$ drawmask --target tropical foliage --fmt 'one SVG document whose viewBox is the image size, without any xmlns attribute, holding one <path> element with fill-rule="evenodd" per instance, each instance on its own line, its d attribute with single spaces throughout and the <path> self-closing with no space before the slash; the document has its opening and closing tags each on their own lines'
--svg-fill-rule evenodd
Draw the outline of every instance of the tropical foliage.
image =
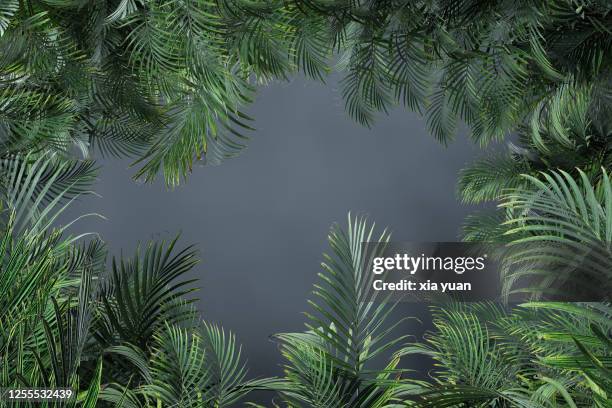
<svg viewBox="0 0 612 408">
<path fill-rule="evenodd" d="M 495 304 L 450 304 L 433 307 L 434 329 L 422 341 L 407 343 L 407 336 L 399 333 L 395 305 L 370 290 L 372 275 L 367 267 L 372 257 L 380 255 L 391 236 L 385 231 L 377 235 L 365 218 L 349 218 L 347 231 L 335 225 L 328 236 L 332 254 L 325 255 L 319 284 L 315 285 L 305 333 L 280 333 L 276 338 L 285 361 L 285 378 L 273 380 L 247 380 L 245 366 L 235 338 L 217 326 L 201 322 L 186 300 L 193 283 L 183 276 L 198 262 L 191 247 L 176 252 L 176 239 L 168 243 L 151 243 L 131 258 L 114 260 L 106 273 L 104 246 L 97 238 L 77 246 L 76 237 L 66 236 L 65 228 L 57 229 L 40 220 L 57 216 L 53 209 L 42 198 L 61 177 L 37 177 L 37 187 L 17 181 L 5 186 L 4 197 L 9 216 L 4 223 L 2 285 L 2 385 L 13 387 L 37 386 L 68 387 L 79 391 L 71 406 L 149 406 L 214 407 L 231 406 L 253 389 L 274 389 L 288 407 L 442 407 L 446 406 L 609 407 L 611 388 L 609 372 L 612 368 L 611 311 L 608 303 L 527 303 L 511 310 Z M 431 381 L 416 381 L 405 367 L 413 354 L 423 354 L 435 362 Z M 16 175 L 49 172 L 56 161 L 52 158 L 14 160 Z M 41 217 L 17 216 L 13 196 L 27 204 L 27 214 L 38 213 Z M 363 246 L 362 242 L 379 242 L 379 246 Z M 23 228 L 17 233 L 15 225 L 19 218 Z M 57 197 L 69 196 L 65 187 Z M 87 180 L 74 184 L 85 188 Z"/>
<path fill-rule="evenodd" d="M 396 348 L 405 336 L 393 336 L 394 329 L 401 323 L 402 318 L 390 324 L 389 317 L 394 308 L 392 304 L 376 298 L 377 293 L 371 289 L 372 274 L 368 272 L 367 266 L 371 264 L 371 259 L 381 254 L 390 236 L 385 232 L 375 237 L 374 226 L 368 226 L 364 219 L 349 217 L 347 233 L 334 225 L 328 239 L 334 255 L 325 255 L 320 280 L 313 291 L 314 299 L 309 301 L 313 311 L 307 314 L 307 333 L 285 333 L 277 335 L 281 352 L 287 362 L 285 366 L 286 379 L 280 395 L 290 407 L 385 407 L 395 395 L 394 391 L 404 370 L 398 368 L 399 358 L 391 358 L 385 367 L 373 368 L 375 362 L 389 355 L 389 350 Z M 375 248 L 364 248 L 362 242 L 380 242 Z"/>
<path fill-rule="evenodd" d="M 386 299 L 376 299 L 378 292 L 367 290 L 372 274 L 368 267 L 370 258 L 381 254 L 390 237 L 385 231 L 377 238 L 373 227 L 363 218 L 349 219 L 347 232 L 334 225 L 328 239 L 334 255 L 325 257 L 319 284 L 314 285 L 312 305 L 313 312 L 307 314 L 306 332 L 276 335 L 285 361 L 285 379 L 276 386 L 287 407 L 397 407 L 404 406 L 427 407 L 610 407 L 612 387 L 609 377 L 612 366 L 612 308 L 606 303 L 531 302 L 512 307 L 491 303 L 454 303 L 432 306 L 433 328 L 420 341 L 406 342 L 406 336 L 396 333 L 401 320 L 388 321 L 396 305 Z M 432 361 L 431 381 L 415 380 L 414 372 L 403 367 L 411 367 L 414 355 L 424 356 Z M 378 247 L 362 246 L 361 242 L 379 242 Z"/>
<path fill-rule="evenodd" d="M 434 331 L 427 336 L 424 342 L 408 345 L 397 354 L 404 356 L 420 354 L 430 357 L 434 362 L 433 381 L 420 392 L 416 405 L 426 407 L 447 407 L 466 406 L 489 407 L 609 407 L 611 387 L 609 372 L 611 367 L 612 345 L 609 334 L 612 328 L 610 305 L 594 304 L 545 303 L 527 303 L 508 311 L 495 304 L 456 304 L 433 308 Z"/>
<path fill-rule="evenodd" d="M 279 402 L 291 407 L 511 407 L 611 407 L 611 305 L 602 302 L 556 303 L 536 301 L 564 292 L 587 300 L 609 298 L 612 266 L 612 176 L 611 109 L 612 6 L 607 0 L 491 1 L 467 0 L 288 0 L 5 0 L 0 3 L 0 331 L 0 387 L 69 387 L 79 392 L 67 406 L 188 407 L 221 407 L 234 405 L 253 389 L 276 389 Z M 468 204 L 496 202 L 499 208 L 467 219 L 465 240 L 502 243 L 504 294 L 511 297 L 527 278 L 532 302 L 512 307 L 489 304 L 446 304 L 432 307 L 434 327 L 422 341 L 410 342 L 399 332 L 394 305 L 368 291 L 367 259 L 383 249 L 389 238 L 361 218 L 349 219 L 347 231 L 334 226 L 329 237 L 332 254 L 325 257 L 304 333 L 285 333 L 275 336 L 286 365 L 283 379 L 250 380 L 236 338 L 218 326 L 203 322 L 193 308 L 195 282 L 187 277 L 198 261 L 193 247 L 178 249 L 178 240 L 148 243 L 133 255 L 108 262 L 104 244 L 96 235 L 74 236 L 56 221 L 69 202 L 90 193 L 96 176 L 96 155 L 133 157 L 136 177 L 151 181 L 162 172 L 167 185 L 177 185 L 191 172 L 195 161 L 215 163 L 239 153 L 253 127 L 244 111 L 259 85 L 300 72 L 322 82 L 331 70 L 342 73 L 341 91 L 349 116 L 369 127 L 380 113 L 400 105 L 423 114 L 432 135 L 443 143 L 451 141 L 461 121 L 469 127 L 471 139 L 482 146 L 512 138 L 505 146 L 496 146 L 459 176 L 459 197 Z M 430 358 L 434 368 L 429 381 L 417 381 L 405 367 L 416 353 Z M 365 251 L 362 241 L 380 241 L 380 247 Z"/>
<path fill-rule="evenodd" d="M 3 168 L 10 176 L 2 186 L 3 207 L 0 246 L 0 385 L 4 388 L 22 389 L 30 387 L 67 388 L 74 390 L 76 396 L 61 406 L 88 407 L 113 406 L 127 407 L 170 406 L 227 407 L 244 397 L 251 390 L 267 386 L 268 380 L 248 380 L 245 363 L 235 337 L 217 326 L 205 323 L 189 305 L 194 299 L 185 297 L 193 291 L 193 280 L 184 277 L 199 261 L 191 246 L 177 251 L 177 241 L 148 243 L 143 254 L 140 250 L 131 258 L 114 259 L 107 271 L 105 245 L 93 236 L 71 237 L 66 227 L 54 227 L 53 222 L 70 201 L 85 193 L 92 179 L 92 169 L 88 162 L 68 164 L 51 156 L 38 158 L 15 156 L 3 163 Z M 40 403 L 26 402 L 11 404 L 1 396 L 0 406 L 39 406 Z M 57 406 L 47 401 L 43 406 Z"/>
<path fill-rule="evenodd" d="M 312 0 L 305 1 L 197 0 L 165 1 L 141 0 L 6 0 L 0 10 L 1 98 L 0 135 L 5 151 L 14 153 L 38 149 L 71 152 L 75 146 L 87 155 L 93 152 L 136 157 L 137 176 L 150 180 L 163 170 L 167 184 L 175 185 L 191 171 L 194 159 L 214 162 L 234 155 L 243 147 L 249 119 L 242 111 L 252 98 L 255 84 L 299 72 L 320 80 L 332 69 L 344 72 L 341 89 L 349 114 L 363 124 L 371 124 L 377 111 L 388 111 L 398 103 L 425 114 L 433 136 L 445 142 L 452 138 L 459 119 L 469 124 L 474 140 L 484 145 L 525 125 L 533 132 L 523 148 L 537 155 L 534 161 L 541 155 L 573 166 L 581 156 L 592 164 L 609 163 L 608 127 L 610 88 L 611 5 L 605 1 L 445 1 L 414 2 L 410 1 Z M 564 160 L 559 154 L 571 152 Z"/>
</svg>

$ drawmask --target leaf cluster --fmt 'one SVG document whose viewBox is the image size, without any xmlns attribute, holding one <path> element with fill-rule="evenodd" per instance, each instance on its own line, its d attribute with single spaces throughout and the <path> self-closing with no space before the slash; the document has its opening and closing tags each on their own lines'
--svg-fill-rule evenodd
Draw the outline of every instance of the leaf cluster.
<svg viewBox="0 0 612 408">
<path fill-rule="evenodd" d="M 177 238 L 169 242 L 152 242 L 132 257 L 114 258 L 108 271 L 105 245 L 99 238 L 88 235 L 70 236 L 69 225 L 57 226 L 58 217 L 71 202 L 88 192 L 95 175 L 89 161 L 68 162 L 53 156 L 17 155 L 0 163 L 3 176 L 1 185 L 0 262 L 0 384 L 1 388 L 64 387 L 72 389 L 75 396 L 61 406 L 78 407 L 152 407 L 157 406 L 228 407 L 242 399 L 252 390 L 268 387 L 270 380 L 249 380 L 241 350 L 234 335 L 217 326 L 202 321 L 191 304 L 194 280 L 185 277 L 198 262 L 194 248 L 177 249 Z M 23 401 L 20 406 L 38 406 L 42 403 Z M 10 404 L 2 395 L 0 406 Z M 56 406 L 54 402 L 43 402 L 42 406 Z"/>
</svg>

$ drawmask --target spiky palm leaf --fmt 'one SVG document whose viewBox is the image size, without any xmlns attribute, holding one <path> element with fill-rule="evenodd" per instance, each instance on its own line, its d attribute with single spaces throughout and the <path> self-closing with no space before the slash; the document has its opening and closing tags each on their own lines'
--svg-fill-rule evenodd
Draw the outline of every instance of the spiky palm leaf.
<svg viewBox="0 0 612 408">
<path fill-rule="evenodd" d="M 444 143 L 451 139 L 459 119 L 470 125 L 474 140 L 484 145 L 530 123 L 538 145 L 551 136 L 568 148 L 574 143 L 568 136 L 577 127 L 588 127 L 592 115 L 581 107 L 606 105 L 609 98 L 609 71 L 605 66 L 610 57 L 610 4 L 594 0 L 579 4 L 560 0 L 536 4 L 526 1 L 485 4 L 477 0 L 450 2 L 443 0 L 415 4 L 405 0 L 378 2 L 327 2 L 312 0 L 301 2 L 257 2 L 242 0 L 159 2 L 144 0 L 110 0 L 103 2 L 31 1 L 26 4 L 10 2 L 0 11 L 0 49 L 3 53 L 0 119 L 0 137 L 8 153 L 34 148 L 67 151 L 75 145 L 87 155 L 93 146 L 109 154 L 137 156 L 138 176 L 150 180 L 163 170 L 168 185 L 178 184 L 191 170 L 195 160 L 217 161 L 236 154 L 244 145 L 241 130 L 248 129 L 242 107 L 252 99 L 251 78 L 260 83 L 288 76 L 298 70 L 321 80 L 337 54 L 335 68 L 346 73 L 341 86 L 348 112 L 363 124 L 371 124 L 377 111 L 386 112 L 399 103 L 426 114 L 431 132 Z M 605 107 L 596 116 L 605 118 Z"/>
<path fill-rule="evenodd" d="M 62 238 L 59 231 L 43 232 L 36 235 L 30 233 L 18 236 L 9 224 L 4 232 L 1 248 L 0 290 L 2 294 L 0 321 L 0 358 L 2 362 L 0 381 L 3 387 L 69 387 L 76 393 L 83 388 L 82 398 L 73 398 L 67 406 L 95 406 L 99 385 L 102 365 L 93 361 L 94 371 L 85 375 L 80 371 L 89 365 L 83 353 L 89 335 L 89 328 L 92 311 L 93 276 L 98 273 L 100 247 L 91 244 L 85 251 L 74 247 L 71 239 Z"/>
<path fill-rule="evenodd" d="M 108 346 L 125 342 L 135 345 L 148 352 L 155 332 L 166 324 L 172 324 L 193 318 L 193 311 L 186 307 L 186 302 L 193 302 L 193 299 L 188 301 L 182 297 L 196 290 L 188 286 L 197 279 L 184 279 L 183 275 L 189 272 L 198 262 L 194 250 L 190 247 L 175 252 L 178 236 L 168 243 L 149 242 L 142 256 L 139 249 L 132 259 L 113 259 L 111 275 L 104 285 L 99 300 L 102 305 L 96 334 L 100 342 Z"/>
<path fill-rule="evenodd" d="M 213 408 L 231 407 L 253 390 L 269 388 L 274 382 L 268 379 L 254 380 L 246 380 L 246 368 L 242 360 L 240 347 L 236 343 L 235 336 L 214 325 L 203 323 L 198 330 L 187 329 L 167 324 L 156 332 L 152 344 L 152 355 L 148 361 L 136 347 L 119 347 L 112 349 L 137 366 L 145 381 L 138 387 L 126 388 L 114 383 L 100 393 L 103 399 L 121 406 L 145 407 L 164 406 Z"/>
<path fill-rule="evenodd" d="M 415 354 L 425 355 L 434 360 L 433 383 L 422 387 L 420 392 L 412 391 L 416 406 L 433 407 L 452 407 L 464 404 L 479 407 L 499 407 L 514 406 L 521 407 L 592 406 L 608 398 L 610 388 L 600 387 L 590 379 L 588 372 L 596 367 L 586 355 L 594 356 L 600 364 L 596 370 L 609 366 L 610 349 L 608 344 L 611 325 L 609 306 L 601 304 L 529 303 L 511 311 L 491 304 L 453 304 L 434 308 L 434 328 L 421 343 L 410 344 L 397 354 L 405 357 Z"/>
<path fill-rule="evenodd" d="M 45 155 L 37 157 L 36 155 L 14 155 L 0 160 L 0 195 L 6 211 L 14 211 L 14 222 L 18 230 L 27 229 L 34 232 L 47 230 L 56 218 L 71 201 L 89 192 L 95 178 L 96 171 L 91 161 L 64 160 L 54 155 Z M 6 212 L 4 218 L 6 220 Z"/>
<path fill-rule="evenodd" d="M 405 337 L 391 335 L 394 329 L 401 323 L 401 319 L 393 324 L 386 324 L 386 319 L 393 310 L 393 304 L 377 298 L 377 293 L 372 290 L 371 280 L 373 275 L 368 269 L 371 264 L 371 258 L 380 254 L 390 237 L 386 231 L 375 237 L 374 225 L 368 225 L 366 218 L 349 216 L 347 232 L 334 225 L 328 239 L 334 255 L 325 255 L 323 270 L 319 275 L 321 282 L 315 285 L 313 300 L 309 301 L 313 311 L 306 314 L 308 331 L 303 333 L 287 333 L 275 335 L 281 346 L 281 351 L 288 363 L 286 367 L 287 382 L 281 394 L 291 406 L 371 407 L 387 404 L 392 400 L 396 379 L 402 372 L 394 361 L 381 370 L 374 370 L 370 367 L 375 358 L 382 357 Z M 370 246 L 364 246 L 368 242 L 375 242 Z"/>
<path fill-rule="evenodd" d="M 512 241 L 504 258 L 504 274 L 505 294 L 509 295 L 513 290 L 522 288 L 535 294 L 561 296 L 569 294 L 570 298 L 595 301 L 605 300 L 611 292 L 612 272 L 612 254 L 610 246 L 612 239 L 612 183 L 607 171 L 603 171 L 600 184 L 594 186 L 585 173 L 579 170 L 580 178 L 576 180 L 566 172 L 551 172 L 542 175 L 543 181 L 530 176 L 525 177 L 533 187 L 519 188 L 506 194 L 502 206 L 510 210 L 510 218 L 506 223 L 508 229 L 506 233 Z M 521 279 L 529 279 L 529 284 L 522 284 Z"/>
</svg>

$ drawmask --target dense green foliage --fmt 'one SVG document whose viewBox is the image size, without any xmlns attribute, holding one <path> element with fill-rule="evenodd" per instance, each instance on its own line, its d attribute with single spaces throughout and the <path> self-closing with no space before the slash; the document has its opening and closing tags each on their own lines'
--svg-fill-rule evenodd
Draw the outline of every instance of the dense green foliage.
<svg viewBox="0 0 612 408">
<path fill-rule="evenodd" d="M 306 332 L 276 335 L 285 363 L 285 379 L 246 380 L 246 370 L 235 338 L 218 327 L 202 322 L 181 298 L 190 282 L 181 277 L 197 262 L 191 249 L 174 252 L 175 242 L 149 245 L 144 254 L 114 262 L 110 274 L 105 273 L 104 247 L 97 239 L 84 246 L 75 246 L 72 238 L 62 238 L 62 230 L 46 230 L 34 234 L 28 226 L 15 242 L 12 217 L 3 238 L 2 303 L 0 356 L 2 360 L 1 377 L 3 386 L 21 387 L 31 385 L 68 386 L 81 391 L 72 406 L 152 407 L 157 406 L 208 407 L 231 406 L 253 389 L 276 390 L 288 407 L 439 407 L 472 406 L 569 407 L 586 406 L 609 407 L 611 386 L 609 372 L 612 367 L 611 312 L 609 304 L 527 303 L 513 310 L 490 304 L 448 304 L 434 308 L 434 329 L 420 342 L 407 342 L 407 336 L 397 334 L 401 321 L 389 322 L 394 304 L 377 298 L 366 281 L 373 278 L 366 266 L 369 258 L 381 253 L 390 236 L 384 231 L 379 237 L 365 219 L 349 219 L 347 232 L 335 226 L 328 237 L 333 254 L 325 256 L 319 284 L 315 285 Z M 436 361 L 432 382 L 411 380 L 411 371 L 399 367 L 400 360 L 419 353 Z M 362 242 L 376 239 L 381 245 L 364 253 Z M 388 364 L 379 366 L 386 357 Z"/>
<path fill-rule="evenodd" d="M 609 372 L 612 347 L 608 333 L 612 327 L 610 305 L 594 304 L 547 303 L 527 303 L 509 312 L 493 304 L 472 304 L 446 305 L 442 308 L 434 308 L 434 331 L 428 335 L 423 343 L 411 345 L 399 351 L 399 355 L 423 354 L 433 359 L 435 363 L 432 384 L 419 395 L 423 401 L 416 406 L 433 407 L 476 406 L 511 407 L 610 407 L 610 383 Z"/>
<path fill-rule="evenodd" d="M 139 0 L 27 0 L 5 0 L 0 11 L 1 98 L 0 129 L 3 153 L 47 149 L 69 152 L 78 147 L 85 155 L 96 152 L 137 157 L 137 176 L 150 180 L 162 169 L 168 184 L 176 184 L 191 170 L 194 159 L 212 161 L 233 155 L 242 147 L 249 120 L 241 110 L 251 99 L 255 84 L 287 76 L 298 70 L 318 80 L 333 68 L 344 73 L 341 90 L 349 113 L 361 123 L 371 125 L 376 111 L 387 111 L 398 103 L 424 113 L 433 135 L 444 142 L 452 137 L 459 118 L 470 126 L 474 140 L 484 145 L 522 127 L 528 127 L 519 155 L 535 169 L 546 167 L 572 167 L 576 164 L 609 165 L 608 125 L 610 88 L 610 5 L 604 1 L 435 1 L 429 2 L 336 0 L 281 1 L 211 0 L 151 1 Z M 465 198 L 472 201 L 496 191 L 493 186 L 477 187 L 491 177 L 487 171 L 476 180 L 476 197 L 466 192 Z"/>
<path fill-rule="evenodd" d="M 433 307 L 434 329 L 422 340 L 409 343 L 388 318 L 394 305 L 375 301 L 362 283 L 368 279 L 361 242 L 375 237 L 364 219 L 349 219 L 347 232 L 335 226 L 330 233 L 331 256 L 326 256 L 304 332 L 276 335 L 286 365 L 282 379 L 248 380 L 245 363 L 234 336 L 202 321 L 190 305 L 195 283 L 185 276 L 198 263 L 194 248 L 176 249 L 177 241 L 150 243 L 131 258 L 107 260 L 103 242 L 94 236 L 70 237 L 67 226 L 57 227 L 56 218 L 71 201 L 91 192 L 97 155 L 133 157 L 137 177 L 150 181 L 162 172 L 167 185 L 176 185 L 191 172 L 194 161 L 216 162 L 235 155 L 244 147 L 252 122 L 243 112 L 259 85 L 300 72 L 322 82 L 331 70 L 343 76 L 340 89 L 349 115 L 369 127 L 380 113 L 400 106 L 423 113 L 432 135 L 443 143 L 451 141 L 460 122 L 467 124 L 473 141 L 483 146 L 511 138 L 510 142 L 489 152 L 460 175 L 459 196 L 466 203 L 498 202 L 498 210 L 469 218 L 465 230 L 466 240 L 508 243 L 503 259 L 505 294 L 511 294 L 520 276 L 535 277 L 532 293 L 537 299 L 554 283 L 575 285 L 562 271 L 578 267 L 609 298 L 612 266 L 612 106 L 611 102 L 612 4 L 606 0 L 492 1 L 462 0 L 407 1 L 403 0 L 1 0 L 0 7 L 0 387 L 65 386 L 80 391 L 69 406 L 186 407 L 225 407 L 242 399 L 253 389 L 277 390 L 280 402 L 291 407 L 468 407 L 611 407 L 612 312 L 608 303 L 529 303 L 514 307 L 450 304 Z M 401 363 L 420 353 L 435 361 L 430 381 L 415 381 Z M 383 233 L 377 238 L 383 247 L 389 236 Z"/>
<path fill-rule="evenodd" d="M 72 200 L 85 192 L 90 180 L 89 166 L 68 166 L 54 157 L 24 158 L 4 163 L 11 176 L 1 189 L 4 208 L 2 221 L 0 287 L 0 381 L 1 387 L 69 387 L 80 392 L 67 406 L 97 407 L 102 406 L 155 406 L 158 402 L 168 406 L 229 406 L 253 389 L 267 386 L 267 381 L 248 381 L 240 349 L 233 335 L 216 326 L 202 322 L 185 297 L 194 290 L 193 281 L 184 277 L 198 262 L 195 251 L 189 247 L 177 251 L 177 239 L 167 243 L 150 243 L 131 258 L 114 259 L 107 271 L 105 246 L 97 237 L 80 244 L 87 237 L 71 237 L 65 227 L 55 228 L 52 222 Z M 21 406 L 39 406 L 25 401 Z M 0 398 L 0 406 L 8 404 Z"/>
<path fill-rule="evenodd" d="M 409 341 L 396 330 L 402 321 L 387 321 L 396 305 L 375 297 L 382 296 L 362 281 L 372 280 L 368 259 L 380 255 L 389 239 L 386 231 L 378 236 L 364 218 L 349 219 L 347 231 L 334 226 L 328 236 L 333 255 L 326 255 L 319 283 L 314 286 L 311 312 L 306 314 L 308 332 L 278 334 L 281 351 L 286 360 L 285 369 L 286 377 L 277 387 L 287 407 L 393 407 L 408 406 L 437 408 L 444 407 L 610 407 L 611 385 L 609 372 L 612 367 L 611 308 L 609 304 L 589 303 L 529 302 L 513 308 L 489 303 L 449 303 L 432 307 L 434 328 L 420 341 Z M 401 369 L 400 360 L 409 363 L 412 355 L 424 355 L 434 362 L 430 381 L 415 381 L 412 370 Z M 365 241 L 379 242 L 378 246 L 365 248 L 360 244 Z"/>
</svg>

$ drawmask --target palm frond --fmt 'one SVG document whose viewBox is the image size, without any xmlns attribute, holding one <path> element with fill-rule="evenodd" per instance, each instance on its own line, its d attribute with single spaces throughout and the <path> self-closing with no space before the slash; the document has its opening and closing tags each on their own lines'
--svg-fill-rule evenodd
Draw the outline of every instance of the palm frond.
<svg viewBox="0 0 612 408">
<path fill-rule="evenodd" d="M 204 405 L 202 392 L 209 381 L 209 374 L 205 362 L 205 352 L 202 346 L 202 341 L 200 337 L 183 329 L 166 325 L 162 331 L 155 336 L 153 357 L 151 361 L 151 374 L 153 382 L 143 387 L 143 392 L 164 405 L 187 407 L 200 407 Z"/>
<path fill-rule="evenodd" d="M 600 186 L 594 186 L 585 173 L 579 171 L 580 177 L 577 181 L 565 171 L 544 173 L 543 180 L 530 176 L 524 176 L 533 187 L 518 188 L 505 196 L 503 206 L 512 212 L 510 218 L 506 223 L 508 227 L 507 235 L 511 237 L 510 252 L 504 259 L 505 292 L 508 296 L 513 287 L 521 287 L 520 278 L 533 278 L 526 290 L 545 295 L 555 295 L 554 290 L 562 291 L 556 295 L 570 294 L 576 298 L 582 295 L 593 300 L 603 300 L 610 292 L 609 282 L 612 269 L 612 254 L 609 247 L 612 236 L 612 187 L 609 175 L 603 170 Z"/>
<path fill-rule="evenodd" d="M 4 204 L 9 211 L 14 210 L 14 222 L 18 228 L 34 231 L 42 231 L 48 228 L 70 202 L 80 196 L 89 192 L 91 185 L 95 179 L 95 170 L 93 162 L 87 161 L 64 160 L 52 155 L 36 157 L 35 155 L 17 155 L 0 160 L 0 193 Z"/>
<path fill-rule="evenodd" d="M 392 381 L 386 381 L 387 376 L 376 378 L 376 371 L 369 368 L 372 362 L 388 353 L 406 337 L 391 337 L 392 332 L 402 320 L 392 324 L 386 324 L 386 320 L 394 308 L 393 303 L 377 298 L 377 293 L 372 290 L 371 280 L 373 275 L 368 270 L 372 258 L 383 251 L 390 235 L 385 231 L 375 236 L 375 225 L 368 225 L 367 220 L 361 217 L 351 218 L 349 214 L 348 230 L 344 231 L 337 226 L 333 226 L 328 239 L 334 255 L 324 255 L 323 272 L 319 274 L 320 282 L 313 291 L 314 299 L 308 302 L 314 310 L 306 314 L 308 331 L 304 333 L 287 333 L 275 335 L 281 345 L 281 351 L 288 361 L 286 371 L 289 382 L 288 390 L 282 393 L 288 401 L 298 404 L 313 404 L 320 407 L 329 403 L 338 407 L 368 406 L 383 395 L 388 395 L 382 400 L 389 401 L 393 392 L 386 393 L 395 385 Z M 387 375 L 397 374 L 402 371 L 390 366 Z"/>
<path fill-rule="evenodd" d="M 178 237 L 167 243 L 150 242 L 142 255 L 138 249 L 133 259 L 113 259 L 111 275 L 105 284 L 100 296 L 104 311 L 100 316 L 97 335 L 102 344 L 111 345 L 125 342 L 138 346 L 143 350 L 148 351 L 155 332 L 166 324 L 193 319 L 193 312 L 185 305 L 195 300 L 184 300 L 182 297 L 196 290 L 188 286 L 196 280 L 183 278 L 198 262 L 194 250 L 190 247 L 175 252 Z"/>
<path fill-rule="evenodd" d="M 469 167 L 461 171 L 458 184 L 458 190 L 461 200 L 466 203 L 479 203 L 498 199 L 506 190 L 517 187 L 525 183 L 525 179 L 521 175 L 526 173 L 528 167 L 526 163 L 519 158 L 513 157 L 507 154 L 493 154 L 479 160 L 470 165 Z"/>
</svg>

